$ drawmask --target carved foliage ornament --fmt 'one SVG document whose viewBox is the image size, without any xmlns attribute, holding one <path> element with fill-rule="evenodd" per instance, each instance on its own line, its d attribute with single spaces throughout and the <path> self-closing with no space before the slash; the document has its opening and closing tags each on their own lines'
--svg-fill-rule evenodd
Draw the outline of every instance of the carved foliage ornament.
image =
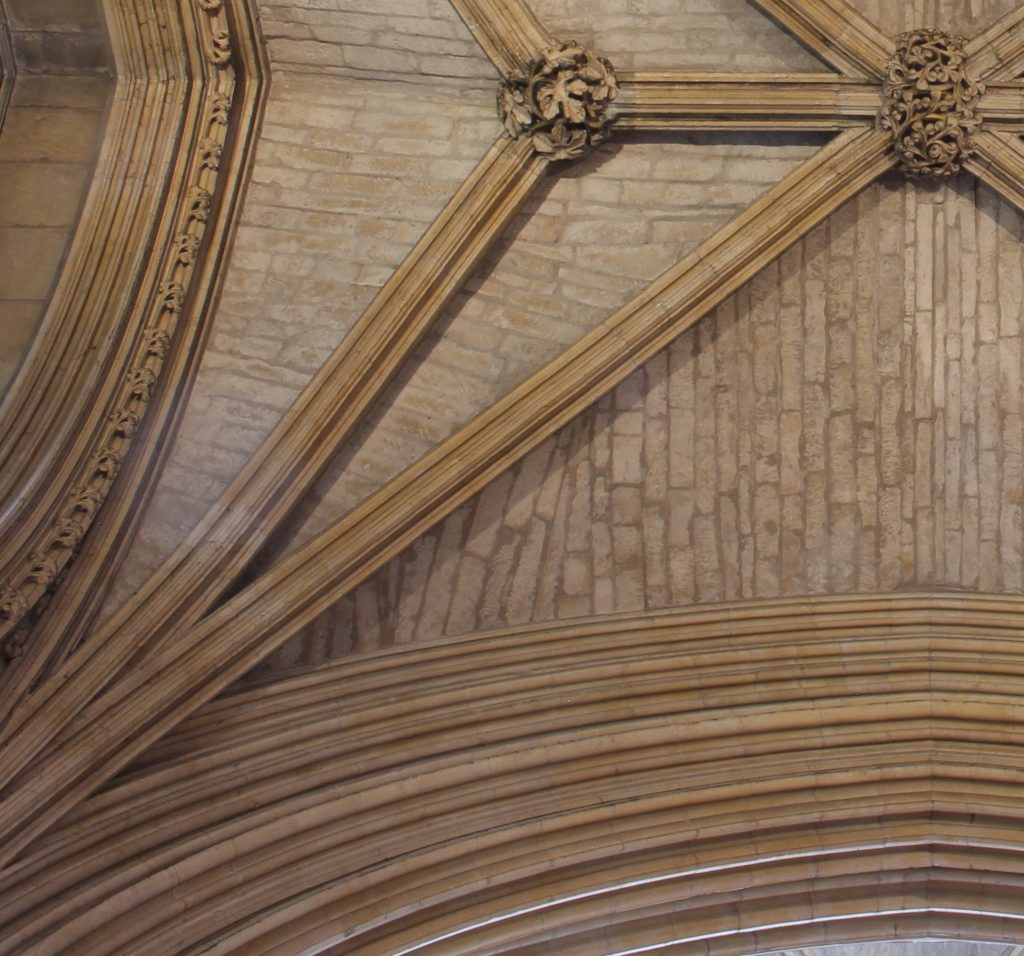
<svg viewBox="0 0 1024 956">
<path fill-rule="evenodd" d="M 227 136 L 235 74 L 226 62 L 210 61 L 219 88 L 208 93 L 201 138 L 194 150 L 192 183 L 186 194 L 167 277 L 159 284 L 148 323 L 138 336 L 135 354 L 98 448 L 87 465 L 84 484 L 70 492 L 70 498 L 42 546 L 27 557 L 10 581 L 0 581 L 0 670 L 3 656 L 11 661 L 24 655 L 23 644 L 32 629 L 28 615 L 47 592 L 55 588 L 61 574 L 73 559 L 121 467 L 140 422 L 150 402 L 184 306 L 201 245 L 213 207 L 213 188 L 218 182 L 221 159 Z M 218 16 L 223 16 L 223 0 L 197 0 L 199 8 L 210 15 L 202 18 L 215 47 L 220 36 Z M 225 32 L 225 49 L 230 49 L 230 39 Z"/>
<path fill-rule="evenodd" d="M 514 76 L 500 86 L 498 94 L 498 112 L 506 131 L 514 138 L 529 136 L 537 152 L 552 160 L 576 159 L 606 139 L 611 121 L 608 108 L 618 93 L 618 85 L 612 65 L 573 40 L 548 49 L 531 62 L 527 76 Z"/>
<path fill-rule="evenodd" d="M 887 102 L 881 113 L 881 128 L 892 131 L 894 144 L 904 172 L 911 176 L 947 177 L 960 170 L 964 162 L 974 152 L 974 133 L 982 122 L 976 113 L 976 101 L 984 92 L 984 86 L 968 77 L 963 51 L 964 37 L 931 29 L 923 29 L 898 36 L 896 53 L 890 63 L 884 91 Z"/>
</svg>

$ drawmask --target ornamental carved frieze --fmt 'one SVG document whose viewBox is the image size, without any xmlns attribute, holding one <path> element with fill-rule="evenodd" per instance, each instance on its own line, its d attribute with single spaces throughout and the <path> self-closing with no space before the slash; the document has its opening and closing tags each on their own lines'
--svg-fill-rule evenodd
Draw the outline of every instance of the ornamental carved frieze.
<svg viewBox="0 0 1024 956">
<path fill-rule="evenodd" d="M 900 35 L 884 87 L 885 103 L 880 119 L 881 127 L 892 132 L 894 146 L 904 173 L 916 177 L 947 177 L 959 171 L 974 151 L 974 134 L 982 122 L 976 111 L 977 101 L 984 92 L 984 86 L 969 77 L 963 51 L 964 37 L 932 29 L 922 29 Z"/>
<path fill-rule="evenodd" d="M 34 551 L 15 557 L 6 580 L 0 579 L 0 663 L 22 657 L 24 640 L 33 625 L 29 615 L 47 593 L 54 591 L 62 574 L 75 558 L 128 453 L 139 424 L 151 402 L 169 351 L 172 337 L 180 325 L 204 236 L 215 213 L 214 192 L 219 183 L 222 157 L 228 136 L 235 79 L 230 63 L 231 43 L 223 0 L 195 0 L 202 12 L 200 40 L 209 52 L 210 69 L 204 76 L 202 104 L 196 104 L 195 138 L 188 138 L 189 154 L 182 154 L 183 200 L 171 214 L 173 253 L 167 263 L 165 276 L 157 286 L 145 322 L 132 343 L 132 353 L 118 390 L 110 398 L 115 411 L 96 430 L 96 449 L 84 465 L 81 482 L 69 491 L 53 524 L 46 528 Z"/>
<path fill-rule="evenodd" d="M 506 130 L 513 138 L 528 137 L 539 154 L 551 160 L 577 159 L 607 138 L 612 119 L 609 108 L 619 89 L 614 70 L 609 61 L 588 50 L 578 42 L 570 41 L 548 49 L 530 63 L 527 74 L 513 77 L 501 84 L 498 94 L 498 113 Z"/>
</svg>

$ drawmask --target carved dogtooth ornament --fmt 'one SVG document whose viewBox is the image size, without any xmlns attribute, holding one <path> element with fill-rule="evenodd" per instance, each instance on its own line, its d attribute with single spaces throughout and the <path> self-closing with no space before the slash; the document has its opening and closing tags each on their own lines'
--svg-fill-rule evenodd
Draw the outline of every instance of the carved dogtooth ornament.
<svg viewBox="0 0 1024 956">
<path fill-rule="evenodd" d="M 547 49 L 529 64 L 528 75 L 513 76 L 500 85 L 498 93 L 498 113 L 507 132 L 514 138 L 529 137 L 538 153 L 551 160 L 577 159 L 607 138 L 612 119 L 608 107 L 618 94 L 618 83 L 611 63 L 573 40 Z"/>
<path fill-rule="evenodd" d="M 886 103 L 880 115 L 880 127 L 892 132 L 894 147 L 904 173 L 914 177 L 947 177 L 959 171 L 975 150 L 974 135 L 982 122 L 976 111 L 976 102 L 986 88 L 968 76 L 963 49 L 965 41 L 963 37 L 932 29 L 923 29 L 899 35 L 895 54 L 890 61 L 884 92 Z"/>
</svg>

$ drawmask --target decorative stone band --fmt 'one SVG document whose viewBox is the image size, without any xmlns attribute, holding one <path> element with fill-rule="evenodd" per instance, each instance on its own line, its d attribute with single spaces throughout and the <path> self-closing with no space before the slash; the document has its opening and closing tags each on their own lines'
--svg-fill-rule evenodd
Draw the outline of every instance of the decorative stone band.
<svg viewBox="0 0 1024 956">
<path fill-rule="evenodd" d="M 114 409 L 96 430 L 95 448 L 79 475 L 79 482 L 71 486 L 52 524 L 35 540 L 36 547 L 5 565 L 0 554 L 0 589 L 0 664 L 22 657 L 32 622 L 28 613 L 56 587 L 65 569 L 73 562 L 126 457 L 153 396 L 192 283 L 218 184 L 222 153 L 228 140 L 230 112 L 237 79 L 231 63 L 232 45 L 223 0 L 195 0 L 200 14 L 193 22 L 209 69 L 196 77 L 202 91 L 193 116 L 186 117 L 194 136 L 181 138 L 187 145 L 171 168 L 181 181 L 168 180 L 164 187 L 171 194 L 180 189 L 184 198 L 155 226 L 161 231 L 174 222 L 173 252 L 141 318 L 142 326 L 134 335 L 132 357 L 116 392 L 110 396 Z M 164 116 L 155 109 L 145 117 L 151 123 Z"/>
<path fill-rule="evenodd" d="M 976 113 L 976 101 L 984 92 L 984 86 L 970 78 L 966 69 L 963 37 L 932 29 L 922 29 L 900 35 L 884 86 L 885 104 L 880 115 L 881 128 L 892 132 L 894 146 L 903 172 L 912 177 L 947 177 L 959 171 L 974 151 L 974 135 L 982 120 Z"/>
<path fill-rule="evenodd" d="M 609 61 L 588 50 L 574 40 L 547 49 L 529 64 L 528 75 L 514 76 L 502 83 L 498 92 L 498 113 L 506 130 L 512 138 L 529 137 L 538 153 L 551 160 L 577 159 L 607 138 L 612 119 L 608 107 L 618 94 L 618 85 L 613 67 Z"/>
</svg>

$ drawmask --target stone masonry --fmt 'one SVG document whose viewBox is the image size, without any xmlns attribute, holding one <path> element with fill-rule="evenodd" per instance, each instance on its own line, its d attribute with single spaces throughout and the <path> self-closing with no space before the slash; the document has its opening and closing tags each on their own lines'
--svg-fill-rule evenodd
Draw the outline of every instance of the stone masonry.
<svg viewBox="0 0 1024 956">
<path fill-rule="evenodd" d="M 339 653 L 471 632 L 485 628 L 592 614 L 749 598 L 931 587 L 1024 593 L 1022 330 L 1022 216 L 967 176 L 935 190 L 907 185 L 893 177 L 863 193 L 690 332 L 409 549 L 265 664 L 268 669 L 315 663 Z"/>
<path fill-rule="evenodd" d="M 111 80 L 104 76 L 26 76 L 19 77 L 5 121 L 4 137 L 0 146 L 0 179 L 3 183 L 3 199 L 0 203 L 0 301 L 0 396 L 14 373 L 46 307 L 93 174 Z"/>
<path fill-rule="evenodd" d="M 501 397 L 607 317 L 813 152 L 807 141 L 761 136 L 739 144 L 718 135 L 699 134 L 674 140 L 611 142 L 587 159 L 551 176 L 425 341 L 351 448 L 341 455 L 319 485 L 295 523 L 295 544 L 307 540 L 469 419 Z"/>
<path fill-rule="evenodd" d="M 500 132 L 493 106 L 497 75 L 447 0 L 400 0 L 381 6 L 368 0 L 299 0 L 260 5 L 275 75 L 256 164 L 213 333 L 175 447 L 107 608 L 111 611 L 161 563 L 223 490 Z M 734 142 L 704 135 L 672 156 L 664 143 L 610 143 L 583 165 L 560 173 L 548 182 L 422 348 L 352 447 L 343 451 L 278 547 L 310 537 L 584 333 L 811 152 L 812 143 L 785 139 L 768 151 L 764 136 Z M 717 49 L 718 67 L 729 68 L 744 57 L 744 38 L 730 35 Z M 751 12 L 746 22 L 766 44 L 781 34 L 769 20 Z M 691 13 L 683 9 L 662 24 L 684 35 Z M 782 35 L 781 45 L 799 62 L 807 54 Z M 428 49 L 445 53 L 432 61 Z"/>
<path fill-rule="evenodd" d="M 473 167 L 494 136 L 489 114 L 491 96 L 457 86 L 423 89 L 412 99 L 403 85 L 345 78 L 290 74 L 276 80 L 220 306 L 180 434 L 112 600 L 116 603 L 139 584 L 175 547 L 243 465 Z"/>
<path fill-rule="evenodd" d="M 727 599 L 932 586 L 1017 591 L 1024 589 L 1020 500 L 1020 216 L 965 176 L 938 190 L 888 181 L 866 192 L 608 397 L 426 536 L 269 661 L 264 670 L 314 664 L 339 654 L 506 624 Z M 276 77 L 254 177 L 208 350 L 175 446 L 110 607 L 139 585 L 181 539 L 242 465 L 499 132 L 493 109 L 494 72 L 446 1 L 396 0 L 384 12 L 359 0 L 307 0 L 262 6 Z M 264 562 L 307 540 L 570 344 L 814 150 L 819 139 L 696 135 L 609 143 L 582 164 L 549 177 L 280 537 Z M 574 33 L 628 68 L 820 71 L 818 62 L 749 5 L 733 0 L 668 5 L 656 0 L 537 0 L 537 12 L 554 32 Z M 918 0 L 895 13 L 874 0 L 860 0 L 859 8 L 891 31 L 929 18 L 948 26 L 951 1 Z M 1008 6 L 1001 0 L 957 11 L 957 29 L 974 33 Z M 643 46 L 636 24 L 655 29 L 661 46 Z"/>
</svg>

